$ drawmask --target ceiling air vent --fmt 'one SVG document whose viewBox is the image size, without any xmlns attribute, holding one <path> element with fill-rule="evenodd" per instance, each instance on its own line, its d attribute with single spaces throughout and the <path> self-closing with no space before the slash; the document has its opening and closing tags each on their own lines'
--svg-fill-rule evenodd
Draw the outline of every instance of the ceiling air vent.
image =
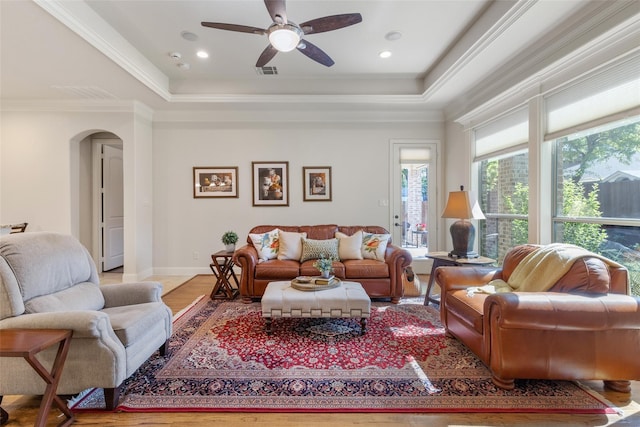
<svg viewBox="0 0 640 427">
<path fill-rule="evenodd" d="M 261 67 L 256 67 L 256 71 L 258 75 L 277 75 L 278 71 L 276 67 L 274 66 L 265 66 Z"/>
<path fill-rule="evenodd" d="M 54 85 L 50 87 L 54 89 L 60 90 L 74 96 L 86 99 L 95 99 L 100 100 L 113 99 L 117 99 L 117 97 L 105 90 L 95 86 L 68 86 Z"/>
</svg>

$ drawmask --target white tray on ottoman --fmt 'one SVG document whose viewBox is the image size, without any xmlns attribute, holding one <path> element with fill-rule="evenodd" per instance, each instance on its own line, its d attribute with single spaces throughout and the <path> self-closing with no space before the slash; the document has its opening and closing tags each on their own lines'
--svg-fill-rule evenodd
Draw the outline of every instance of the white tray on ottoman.
<svg viewBox="0 0 640 427">
<path fill-rule="evenodd" d="M 294 289 L 289 281 L 269 282 L 261 300 L 262 315 L 265 319 L 267 334 L 272 332 L 272 319 L 277 318 L 360 318 L 361 334 L 365 334 L 367 321 L 370 316 L 371 300 L 360 283 L 343 281 L 340 286 L 312 291 L 306 291 Z"/>
</svg>

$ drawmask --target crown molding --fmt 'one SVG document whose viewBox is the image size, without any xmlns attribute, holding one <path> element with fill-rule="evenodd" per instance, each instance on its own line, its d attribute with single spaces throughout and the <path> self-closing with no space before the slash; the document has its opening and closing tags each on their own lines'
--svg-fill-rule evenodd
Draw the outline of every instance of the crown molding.
<svg viewBox="0 0 640 427">
<path fill-rule="evenodd" d="M 83 1 L 39 0 L 32 0 L 39 6 L 81 37 L 138 80 L 159 96 L 168 101 L 172 98 L 169 89 L 169 78 L 148 60 L 124 38 L 108 24 Z"/>
</svg>

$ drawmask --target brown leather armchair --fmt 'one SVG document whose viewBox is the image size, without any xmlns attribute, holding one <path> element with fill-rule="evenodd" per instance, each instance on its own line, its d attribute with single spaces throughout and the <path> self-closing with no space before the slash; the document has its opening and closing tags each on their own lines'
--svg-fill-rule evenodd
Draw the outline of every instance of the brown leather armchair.
<svg viewBox="0 0 640 427">
<path fill-rule="evenodd" d="M 436 271 L 436 280 L 441 286 L 441 318 L 448 334 L 460 340 L 472 350 L 491 371 L 494 384 L 505 389 L 514 389 L 516 379 L 604 380 L 605 386 L 616 391 L 630 392 L 630 380 L 640 380 L 640 299 L 628 295 L 629 289 L 627 270 L 622 267 L 612 267 L 596 257 L 584 257 L 575 262 L 567 273 L 546 292 L 512 292 L 491 294 L 470 292 L 468 288 L 482 286 L 495 279 L 507 281 L 515 268 L 538 245 L 522 245 L 514 248 L 506 255 L 501 268 L 474 267 L 439 267 Z"/>
</svg>

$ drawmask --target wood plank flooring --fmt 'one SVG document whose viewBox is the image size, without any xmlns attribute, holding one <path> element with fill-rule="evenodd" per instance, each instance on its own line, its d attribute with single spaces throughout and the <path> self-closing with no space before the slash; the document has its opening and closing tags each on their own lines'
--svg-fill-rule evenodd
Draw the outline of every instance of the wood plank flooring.
<svg viewBox="0 0 640 427">
<path fill-rule="evenodd" d="M 584 382 L 593 389 L 601 393 L 614 404 L 624 411 L 623 415 L 515 414 L 496 414 L 492 413 L 478 414 L 451 414 L 347 413 L 307 413 L 291 414 L 281 413 L 77 413 L 75 425 L 94 426 L 159 426 L 182 427 L 186 425 L 211 425 L 219 423 L 228 426 L 276 426 L 281 427 L 304 426 L 335 427 L 358 426 L 546 426 L 640 426 L 640 384 L 634 381 L 631 395 L 627 395 L 603 390 L 602 383 L 598 381 Z M 163 296 L 165 303 L 170 306 L 174 314 L 191 303 L 200 295 L 209 295 L 214 281 L 211 275 L 197 276 L 186 285 L 177 287 Z M 40 399 L 33 396 L 4 396 L 2 407 L 9 412 L 10 420 L 6 427 L 32 426 L 35 420 Z M 54 409 L 48 420 L 50 426 L 56 425 L 62 419 L 57 416 L 62 412 Z M 427 283 L 426 278 L 422 277 L 422 283 Z"/>
</svg>

